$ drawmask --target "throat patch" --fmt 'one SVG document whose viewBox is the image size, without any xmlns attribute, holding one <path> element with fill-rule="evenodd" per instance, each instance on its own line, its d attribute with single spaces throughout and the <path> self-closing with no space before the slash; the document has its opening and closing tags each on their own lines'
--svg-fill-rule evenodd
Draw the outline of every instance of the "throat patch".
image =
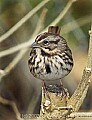
<svg viewBox="0 0 92 120">
<path fill-rule="evenodd" d="M 44 56 L 48 56 L 50 55 L 42 50 L 41 51 L 41 55 Z"/>
</svg>

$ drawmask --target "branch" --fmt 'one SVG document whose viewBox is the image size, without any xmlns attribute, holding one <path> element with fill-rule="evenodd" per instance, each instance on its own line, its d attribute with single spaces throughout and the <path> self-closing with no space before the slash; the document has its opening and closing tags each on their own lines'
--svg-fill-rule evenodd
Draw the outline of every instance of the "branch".
<svg viewBox="0 0 92 120">
<path fill-rule="evenodd" d="M 12 108 L 14 112 L 15 113 L 18 120 L 25 120 L 21 118 L 21 115 L 14 101 L 10 101 L 0 96 L 0 103 L 1 103 L 5 105 L 10 105 Z"/>
<path fill-rule="evenodd" d="M 14 47 L 8 49 L 0 52 L 0 58 L 10 54 L 12 54 L 20 50 L 31 46 L 31 45 L 34 41 L 35 38 L 34 37 L 32 38 L 28 41 L 24 43 L 18 45 Z M 61 12 L 53 22 L 49 25 L 47 26 L 54 25 L 58 24 L 59 21 L 60 23 L 60 21 L 68 11 L 71 6 L 73 3 L 74 2 L 76 1 L 74 0 L 69 0 L 69 1 L 63 11 L 61 11 Z M 47 28 L 42 31 L 40 32 L 45 32 L 43 31 L 47 30 Z"/>
<path fill-rule="evenodd" d="M 22 49 L 15 57 L 12 61 L 5 69 L 0 71 L 0 76 L 0 80 L 3 80 L 1 78 L 2 78 L 8 74 L 9 74 L 11 70 L 15 67 L 25 54 L 27 52 L 28 48 L 23 49 L 25 50 Z M 43 24 L 46 16 L 47 9 L 43 9 L 43 10 L 40 16 L 40 21 L 39 19 L 36 29 L 38 30 L 35 30 L 36 33 L 40 31 L 41 29 L 42 28 L 38 26 L 42 26 L 43 28 Z M 44 14 L 43 16 L 42 18 L 42 14 Z M 32 37 L 34 34 L 33 32 L 33 34 Z"/>
<path fill-rule="evenodd" d="M 26 49 L 22 50 L 15 56 L 15 58 L 11 61 L 13 62 L 9 62 L 11 63 L 3 70 L 3 73 L 1 70 L 0 79 L 5 76 L 9 73 L 10 73 L 10 72 L 17 64 L 21 59 L 26 52 L 28 50 Z M 1 82 L 1 81 L 0 80 L 0 82 Z"/>
<path fill-rule="evenodd" d="M 54 24 L 54 26 L 58 24 L 59 23 L 62 18 L 63 20 L 63 18 L 65 15 L 69 10 L 74 2 L 78 1 L 76 0 L 69 0 L 67 4 L 62 11 L 58 16 L 49 26 L 53 26 Z M 48 26 L 42 31 L 44 32 L 48 30 Z"/>
<path fill-rule="evenodd" d="M 48 11 L 47 8 L 44 8 L 41 14 L 36 27 L 35 30 L 32 35 L 32 38 L 36 35 L 44 28 L 44 24 L 47 12 Z"/>
<path fill-rule="evenodd" d="M 92 22 L 91 24 L 91 30 L 89 32 L 90 37 L 89 46 L 89 50 L 88 57 L 87 68 L 91 68 L 92 71 Z"/>
<path fill-rule="evenodd" d="M 62 34 L 66 34 L 72 31 L 80 26 L 82 26 L 86 24 L 91 22 L 92 18 L 92 17 L 91 13 L 90 15 L 86 15 L 86 16 L 78 19 L 74 21 L 72 21 L 62 26 L 61 34 L 62 32 Z M 76 25 L 77 22 L 78 25 Z"/>
<path fill-rule="evenodd" d="M 89 31 L 90 35 L 89 50 L 88 55 L 87 67 L 84 69 L 82 78 L 76 90 L 68 102 L 68 106 L 72 105 L 71 106 L 73 107 L 73 111 L 78 111 L 80 107 L 84 100 L 84 99 L 86 96 L 88 89 L 90 81 L 91 74 L 92 70 L 92 24 L 91 26 L 91 30 L 90 33 Z"/>
<path fill-rule="evenodd" d="M 67 111 L 71 109 L 69 108 L 63 107 L 66 106 L 67 100 L 69 98 L 68 94 L 69 95 L 67 91 L 65 93 L 65 87 L 64 89 L 62 85 L 56 86 L 52 86 L 54 85 L 50 86 L 49 87 L 51 88 L 49 89 L 54 91 L 53 93 L 49 91 L 48 92 L 48 88 L 46 92 L 45 92 L 43 87 L 42 89 L 42 100 L 41 104 L 40 117 L 42 116 L 44 119 L 45 120 L 66 120 L 65 117 L 62 116 L 61 118 L 61 116 L 64 110 L 68 110 Z M 58 90 L 58 93 L 55 92 L 56 91 Z"/>
<path fill-rule="evenodd" d="M 47 3 L 51 0 L 45 0 L 40 3 L 26 15 L 17 23 L 8 31 L 3 35 L 0 37 L 0 42 L 2 42 L 3 41 L 11 35 L 20 27 L 30 18 L 39 10 Z"/>
</svg>

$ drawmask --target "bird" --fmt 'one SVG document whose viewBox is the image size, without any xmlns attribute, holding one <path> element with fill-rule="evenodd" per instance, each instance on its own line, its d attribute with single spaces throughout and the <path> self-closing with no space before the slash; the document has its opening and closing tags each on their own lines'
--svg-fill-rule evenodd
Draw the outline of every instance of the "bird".
<svg viewBox="0 0 92 120">
<path fill-rule="evenodd" d="M 38 35 L 37 36 L 34 43 L 31 46 L 30 53 L 30 57 L 28 61 L 28 65 L 31 73 L 35 78 L 45 81 L 54 81 L 50 84 L 57 84 L 58 79 L 59 81 L 61 80 L 70 73 L 73 67 L 73 61 L 72 52 L 68 45 L 66 40 L 60 35 L 60 28 L 57 26 L 49 26 L 48 31 L 49 32 L 45 32 Z"/>
</svg>

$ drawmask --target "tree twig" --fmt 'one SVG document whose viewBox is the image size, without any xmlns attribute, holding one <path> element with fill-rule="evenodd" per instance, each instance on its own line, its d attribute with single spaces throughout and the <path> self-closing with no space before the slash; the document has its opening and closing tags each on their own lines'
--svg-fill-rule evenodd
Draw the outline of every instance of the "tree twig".
<svg viewBox="0 0 92 120">
<path fill-rule="evenodd" d="M 18 22 L 14 25 L 11 29 L 1 36 L 0 37 L 0 42 L 2 42 L 3 41 L 11 35 L 20 27 L 30 18 L 39 10 L 47 3 L 51 0 L 45 0 L 40 3 L 26 15 Z"/>
<path fill-rule="evenodd" d="M 1 103 L 5 105 L 10 105 L 15 113 L 18 120 L 23 120 L 25 119 L 21 118 L 21 115 L 14 101 L 10 101 L 0 96 L 0 103 Z"/>
<path fill-rule="evenodd" d="M 67 4 L 62 11 L 57 17 L 49 26 L 57 25 L 60 21 L 66 14 L 71 7 L 73 3 L 77 1 L 78 0 L 69 0 Z M 48 26 L 42 31 L 44 32 L 48 30 Z"/>
<path fill-rule="evenodd" d="M 88 55 L 87 68 L 91 68 L 92 71 L 92 22 L 91 24 L 91 30 L 89 32 L 90 37 L 89 46 L 89 51 Z"/>
<path fill-rule="evenodd" d="M 62 31 L 61 32 L 63 35 L 68 33 L 72 31 L 80 26 L 82 26 L 86 24 L 91 22 L 92 18 L 92 17 L 91 13 L 90 15 L 85 15 L 87 16 L 74 20 L 76 21 L 72 21 L 62 26 Z M 77 22 L 78 25 L 76 25 Z"/>
<path fill-rule="evenodd" d="M 35 30 L 32 35 L 32 38 L 36 35 L 43 29 L 46 16 L 48 10 L 46 9 L 48 8 L 43 8 L 43 10 L 40 16 L 36 27 Z"/>
<path fill-rule="evenodd" d="M 68 102 L 68 106 L 71 105 L 72 106 L 74 111 L 78 111 L 80 107 L 84 100 L 84 99 L 86 96 L 88 89 L 91 75 L 92 69 L 92 26 L 91 24 L 90 38 L 89 47 L 88 58 L 87 67 L 84 69 L 83 74 L 81 81 L 80 81 L 78 86 L 76 90 Z"/>
<path fill-rule="evenodd" d="M 10 63 L 3 71 L 0 75 L 0 79 L 2 79 L 2 77 L 6 76 L 17 64 L 21 59 L 23 55 L 24 55 L 27 50 L 27 48 L 25 49 L 20 51 L 15 57 L 12 61 L 11 63 L 10 61 Z M 0 80 L 0 82 L 1 82 L 1 81 Z"/>
</svg>

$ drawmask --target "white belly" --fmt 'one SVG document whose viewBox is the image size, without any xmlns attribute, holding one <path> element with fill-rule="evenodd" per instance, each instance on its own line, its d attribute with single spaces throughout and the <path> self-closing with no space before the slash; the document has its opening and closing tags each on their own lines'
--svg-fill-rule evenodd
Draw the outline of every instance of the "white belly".
<svg viewBox="0 0 92 120">
<path fill-rule="evenodd" d="M 38 65 L 36 64 L 40 61 L 42 62 L 39 63 L 39 67 L 36 71 L 35 69 L 35 74 L 38 79 L 45 80 L 57 80 L 62 78 L 70 72 L 62 68 L 72 67 L 68 65 L 68 67 L 61 58 L 57 56 L 47 57 L 47 55 L 44 59 L 43 55 L 40 59 L 40 56 L 37 56 L 35 64 L 36 67 Z M 48 72 L 46 69 L 46 64 L 47 66 Z M 51 61 L 52 59 L 52 63 Z"/>
</svg>

